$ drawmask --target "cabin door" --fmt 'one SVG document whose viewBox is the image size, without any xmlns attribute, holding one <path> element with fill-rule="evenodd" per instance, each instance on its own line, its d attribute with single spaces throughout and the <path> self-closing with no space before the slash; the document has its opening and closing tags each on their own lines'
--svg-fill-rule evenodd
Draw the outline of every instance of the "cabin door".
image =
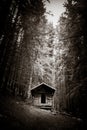
<svg viewBox="0 0 87 130">
<path fill-rule="evenodd" d="M 41 94 L 41 103 L 46 103 L 46 95 L 45 94 Z"/>
</svg>

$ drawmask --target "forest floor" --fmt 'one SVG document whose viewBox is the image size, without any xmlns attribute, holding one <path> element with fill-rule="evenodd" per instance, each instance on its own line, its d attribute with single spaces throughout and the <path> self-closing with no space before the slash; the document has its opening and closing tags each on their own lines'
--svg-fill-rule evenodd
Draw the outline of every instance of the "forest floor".
<svg viewBox="0 0 87 130">
<path fill-rule="evenodd" d="M 82 121 L 79 119 L 65 115 L 59 114 L 54 114 L 54 113 L 50 111 L 37 108 L 34 107 L 29 105 L 22 101 L 11 97 L 9 96 L 4 95 L 0 94 L 0 130 L 19 130 L 17 129 L 22 130 L 84 130 L 80 127 L 82 127 Z"/>
</svg>

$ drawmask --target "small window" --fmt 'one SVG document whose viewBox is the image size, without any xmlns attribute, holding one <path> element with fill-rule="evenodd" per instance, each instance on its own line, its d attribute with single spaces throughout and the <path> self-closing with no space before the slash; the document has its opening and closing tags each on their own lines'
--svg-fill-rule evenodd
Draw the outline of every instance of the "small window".
<svg viewBox="0 0 87 130">
<path fill-rule="evenodd" d="M 46 98 L 45 94 L 41 94 L 41 103 L 46 103 Z"/>
</svg>

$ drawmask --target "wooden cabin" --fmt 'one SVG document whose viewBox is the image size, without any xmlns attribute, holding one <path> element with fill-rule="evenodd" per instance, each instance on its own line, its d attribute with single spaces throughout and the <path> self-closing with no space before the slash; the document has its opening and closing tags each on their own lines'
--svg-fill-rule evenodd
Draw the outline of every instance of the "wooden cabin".
<svg viewBox="0 0 87 130">
<path fill-rule="evenodd" d="M 36 106 L 40 107 L 41 108 L 49 109 L 53 108 L 54 104 L 54 96 L 55 88 L 54 88 L 50 86 L 45 83 L 41 83 L 41 84 L 31 89 L 31 92 L 33 101 L 33 105 Z"/>
</svg>

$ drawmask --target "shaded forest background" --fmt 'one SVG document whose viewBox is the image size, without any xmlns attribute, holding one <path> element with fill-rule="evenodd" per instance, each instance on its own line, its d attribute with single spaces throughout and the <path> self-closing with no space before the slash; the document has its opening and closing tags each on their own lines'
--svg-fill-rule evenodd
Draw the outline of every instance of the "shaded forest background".
<svg viewBox="0 0 87 130">
<path fill-rule="evenodd" d="M 37 85 L 40 83 L 44 82 L 56 88 L 55 99 L 55 107 L 56 111 L 64 111 L 77 116 L 81 117 L 85 119 L 87 118 L 87 25 L 87 0 L 68 0 L 63 4 L 66 10 L 61 16 L 57 26 L 54 28 L 52 23 L 48 23 L 45 15 L 46 11 L 45 6 L 45 1 L 39 0 L 1 0 L 0 3 L 0 90 L 3 90 L 3 92 L 8 91 L 13 95 L 22 97 L 23 99 L 30 98 L 31 94 L 30 91 L 32 87 Z"/>
</svg>

